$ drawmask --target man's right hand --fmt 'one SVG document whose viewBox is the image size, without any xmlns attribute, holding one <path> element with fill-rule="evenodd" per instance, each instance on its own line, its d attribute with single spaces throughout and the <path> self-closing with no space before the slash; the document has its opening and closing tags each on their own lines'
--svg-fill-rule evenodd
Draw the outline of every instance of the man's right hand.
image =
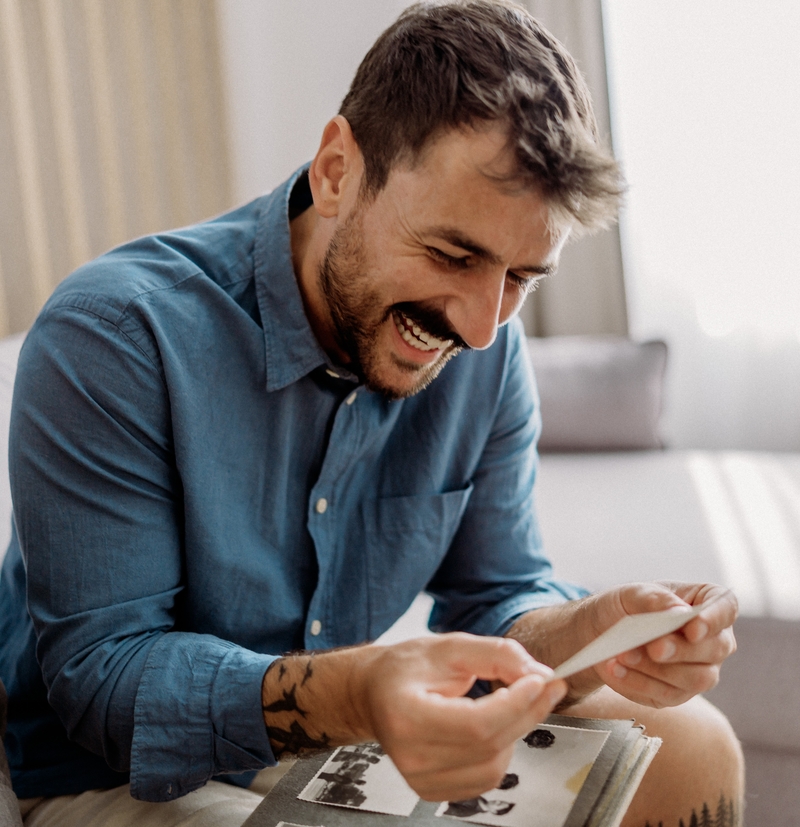
<svg viewBox="0 0 800 827">
<path fill-rule="evenodd" d="M 540 723 L 567 692 L 564 680 L 546 684 L 553 672 L 535 661 L 517 641 L 456 633 L 414 640 L 391 646 L 363 646 L 313 655 L 299 654 L 277 660 L 266 673 L 262 687 L 264 717 L 276 755 L 377 739 L 412 788 L 424 799 L 433 801 L 469 799 L 497 786 L 510 763 L 514 742 Z M 478 678 L 505 684 L 492 694 L 473 700 L 464 696 Z"/>
</svg>

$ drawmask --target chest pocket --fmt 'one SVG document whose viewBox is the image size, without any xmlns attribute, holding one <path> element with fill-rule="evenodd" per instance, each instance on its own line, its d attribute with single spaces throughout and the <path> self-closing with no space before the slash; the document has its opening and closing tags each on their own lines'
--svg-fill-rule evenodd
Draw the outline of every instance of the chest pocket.
<svg viewBox="0 0 800 827">
<path fill-rule="evenodd" d="M 367 548 L 367 571 L 369 595 L 369 638 L 374 639 L 385 631 L 408 607 L 416 596 L 426 585 L 438 568 L 448 549 L 461 520 L 473 488 L 471 484 L 463 489 L 439 494 L 384 498 L 365 502 L 362 507 Z"/>
</svg>

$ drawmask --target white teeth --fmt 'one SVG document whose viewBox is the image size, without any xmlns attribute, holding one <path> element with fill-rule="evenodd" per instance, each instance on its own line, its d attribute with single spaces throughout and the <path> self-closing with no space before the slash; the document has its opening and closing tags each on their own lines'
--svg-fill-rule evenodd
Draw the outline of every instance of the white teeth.
<svg viewBox="0 0 800 827">
<path fill-rule="evenodd" d="M 451 343 L 451 340 L 441 340 L 428 333 L 415 324 L 409 319 L 403 315 L 397 314 L 395 317 L 395 323 L 399 333 L 406 342 L 417 349 L 425 352 L 442 348 Z"/>
</svg>

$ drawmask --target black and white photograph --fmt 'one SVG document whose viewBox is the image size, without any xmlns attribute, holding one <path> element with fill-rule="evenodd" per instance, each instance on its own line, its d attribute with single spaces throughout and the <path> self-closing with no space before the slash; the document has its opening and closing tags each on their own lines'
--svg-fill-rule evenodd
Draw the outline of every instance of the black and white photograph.
<svg viewBox="0 0 800 827">
<path fill-rule="evenodd" d="M 436 815 L 484 825 L 497 825 L 501 827 L 562 827 L 587 777 L 609 734 L 607 730 L 593 730 L 548 725 L 537 728 L 516 743 L 511 763 L 499 787 L 471 800 L 443 802 L 437 810 Z"/>
<path fill-rule="evenodd" d="M 342 747 L 336 750 L 298 796 L 302 800 L 399 816 L 409 816 L 420 799 L 408 785 L 394 765 L 378 744 L 361 744 Z"/>
</svg>

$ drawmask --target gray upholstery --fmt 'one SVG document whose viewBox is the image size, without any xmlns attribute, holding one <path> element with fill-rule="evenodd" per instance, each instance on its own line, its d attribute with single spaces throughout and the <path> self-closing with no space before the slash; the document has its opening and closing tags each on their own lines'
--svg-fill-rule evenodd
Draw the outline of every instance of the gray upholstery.
<svg viewBox="0 0 800 827">
<path fill-rule="evenodd" d="M 661 447 L 659 421 L 662 405 L 662 391 L 667 352 L 666 345 L 660 341 L 637 343 L 623 337 L 605 336 L 554 336 L 529 339 L 529 349 L 540 393 L 543 425 L 539 446 L 541 452 L 649 449 Z"/>
</svg>

